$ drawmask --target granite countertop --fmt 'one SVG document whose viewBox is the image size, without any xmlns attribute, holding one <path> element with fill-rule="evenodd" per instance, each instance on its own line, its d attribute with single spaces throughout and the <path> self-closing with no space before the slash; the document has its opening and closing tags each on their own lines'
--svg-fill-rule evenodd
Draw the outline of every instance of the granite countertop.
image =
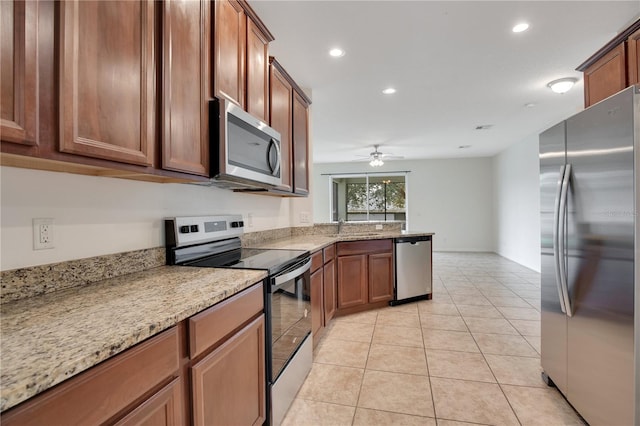
<svg viewBox="0 0 640 426">
<path fill-rule="evenodd" d="M 162 266 L 101 281 L 87 286 L 68 289 L 17 301 L 1 306 L 0 358 L 2 362 L 0 382 L 0 412 L 5 410 L 59 383 L 217 303 L 265 278 L 267 272 L 261 271 L 170 266 Z"/>
<path fill-rule="evenodd" d="M 383 239 L 418 236 L 433 236 L 434 232 L 408 231 L 372 231 L 370 232 L 361 232 L 320 235 L 316 234 L 293 236 L 259 244 L 259 248 L 284 249 L 291 249 L 306 250 L 314 252 L 337 242 Z"/>
</svg>

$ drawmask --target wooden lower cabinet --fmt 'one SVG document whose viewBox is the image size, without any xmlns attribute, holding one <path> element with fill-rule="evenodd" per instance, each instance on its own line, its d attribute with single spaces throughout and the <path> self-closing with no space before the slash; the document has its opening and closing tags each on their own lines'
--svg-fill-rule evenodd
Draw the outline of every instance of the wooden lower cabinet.
<svg viewBox="0 0 640 426">
<path fill-rule="evenodd" d="M 368 261 L 369 298 L 368 299 L 369 303 L 393 300 L 393 253 L 380 253 L 370 255 L 369 254 Z"/>
<path fill-rule="evenodd" d="M 340 315 L 353 313 L 372 308 L 382 307 L 393 298 L 394 269 L 393 248 L 393 240 L 389 239 L 373 240 L 342 242 L 337 244 L 337 301 L 336 314 Z"/>
<path fill-rule="evenodd" d="M 333 317 L 336 311 L 336 296 L 337 291 L 336 270 L 336 262 L 333 258 L 323 266 L 323 281 L 324 315 L 324 319 L 325 327 Z"/>
<path fill-rule="evenodd" d="M 266 420 L 265 377 L 265 324 L 264 315 L 261 315 L 200 361 L 193 365 L 191 370 L 194 425 L 260 425 Z"/>
<path fill-rule="evenodd" d="M 311 319 L 312 326 L 311 331 L 314 338 L 313 340 L 314 346 L 318 343 L 320 335 L 325 323 L 323 301 L 323 286 L 324 276 L 323 269 L 322 267 L 311 274 L 310 278 L 311 296 Z"/>
<path fill-rule="evenodd" d="M 167 424 L 183 418 L 182 404 L 176 400 L 170 403 L 169 399 L 180 398 L 179 385 L 167 396 L 163 392 L 166 388 L 153 392 L 177 376 L 179 371 L 179 334 L 176 326 L 100 364 L 21 404 L 2 414 L 2 425 L 31 425 L 35 426 L 53 424 L 65 425 L 78 424 L 99 424 L 110 423 L 126 414 L 133 417 L 130 424 L 145 424 L 143 410 L 159 419 L 163 414 L 151 412 L 164 410 L 161 406 L 166 405 L 165 412 L 171 419 L 167 418 Z M 154 397 L 163 400 L 154 402 Z"/>
<path fill-rule="evenodd" d="M 183 401 L 182 398 L 182 385 L 179 377 L 170 383 L 125 417 L 115 424 L 118 426 L 175 426 L 182 424 Z"/>
<path fill-rule="evenodd" d="M 338 271 L 338 294 L 337 301 L 338 309 L 348 308 L 354 306 L 367 304 L 368 298 L 367 255 L 361 255 L 339 256 L 337 261 Z"/>
</svg>

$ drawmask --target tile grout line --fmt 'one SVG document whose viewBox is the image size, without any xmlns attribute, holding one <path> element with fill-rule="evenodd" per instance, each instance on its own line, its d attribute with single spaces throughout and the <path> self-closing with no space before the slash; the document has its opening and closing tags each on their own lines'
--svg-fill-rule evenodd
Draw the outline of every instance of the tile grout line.
<svg viewBox="0 0 640 426">
<path fill-rule="evenodd" d="M 497 378 L 490 364 L 486 358 L 485 353 L 481 350 L 479 345 L 474 335 L 470 332 L 472 338 L 478 347 L 486 364 L 494 378 L 500 390 L 516 419 L 521 426 L 522 426 L 522 422 L 518 416 L 515 410 L 505 392 L 503 388 Z M 497 307 L 490 302 L 493 307 L 497 309 Z M 466 322 L 463 316 L 463 320 L 466 325 Z M 519 334 L 519 330 L 515 329 L 517 330 Z"/>
<path fill-rule="evenodd" d="M 359 406 L 364 381 L 367 370 L 367 366 L 369 358 L 371 351 L 371 347 L 373 343 L 373 336 L 374 336 L 378 320 L 379 313 L 376 313 L 376 317 L 373 325 L 373 329 L 369 343 L 369 347 L 367 351 L 367 358 L 364 367 L 362 377 L 358 391 L 358 396 L 356 400 L 356 404 L 354 410 L 353 416 L 351 421 L 351 425 L 353 425 L 355 421 L 356 414 Z"/>
<path fill-rule="evenodd" d="M 424 339 L 424 329 L 422 326 L 422 315 L 418 307 L 418 318 L 420 325 L 420 330 L 422 341 L 423 349 L 425 357 L 425 362 L 427 370 L 427 379 L 429 384 L 429 388 L 431 396 L 431 400 L 433 409 L 434 416 L 437 426 L 438 422 L 438 415 L 436 407 L 433 389 L 429 364 L 426 345 Z M 432 296 L 433 299 L 433 293 Z"/>
</svg>

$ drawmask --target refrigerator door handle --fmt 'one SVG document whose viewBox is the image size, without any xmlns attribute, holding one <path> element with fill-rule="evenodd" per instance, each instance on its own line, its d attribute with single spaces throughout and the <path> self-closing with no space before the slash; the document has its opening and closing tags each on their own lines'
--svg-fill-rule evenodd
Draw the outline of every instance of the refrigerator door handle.
<svg viewBox="0 0 640 426">
<path fill-rule="evenodd" d="M 558 223 L 558 249 L 560 282 L 566 313 L 569 317 L 573 316 L 568 287 L 568 280 L 566 266 L 565 245 L 566 233 L 567 201 L 567 196 L 570 182 L 571 172 L 571 164 L 566 164 L 561 187 Z"/>
<path fill-rule="evenodd" d="M 557 187 L 557 193 L 555 199 L 554 219 L 553 228 L 553 250 L 555 266 L 556 283 L 561 311 L 566 314 L 565 304 L 565 300 L 562 289 L 561 279 L 560 258 L 559 242 L 560 236 L 559 221 L 560 223 L 561 198 L 562 186 L 564 179 L 566 165 L 561 165 L 560 174 Z"/>
</svg>

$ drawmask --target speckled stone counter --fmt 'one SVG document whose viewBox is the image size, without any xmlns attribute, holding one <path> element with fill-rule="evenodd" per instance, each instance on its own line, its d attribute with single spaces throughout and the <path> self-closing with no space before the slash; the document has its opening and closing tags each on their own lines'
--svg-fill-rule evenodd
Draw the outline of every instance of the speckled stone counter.
<svg viewBox="0 0 640 426">
<path fill-rule="evenodd" d="M 256 283 L 266 277 L 266 272 L 261 271 L 164 266 L 105 280 L 90 285 L 62 290 L 1 305 L 0 358 L 0 412 L 5 410 L 58 383 L 152 336 Z"/>
<path fill-rule="evenodd" d="M 407 231 L 379 231 L 330 234 L 324 235 L 314 234 L 293 236 L 276 240 L 265 242 L 254 247 L 260 248 L 283 249 L 293 249 L 306 250 L 313 252 L 337 242 L 382 239 L 417 236 L 434 236 L 433 232 L 408 232 Z"/>
</svg>

